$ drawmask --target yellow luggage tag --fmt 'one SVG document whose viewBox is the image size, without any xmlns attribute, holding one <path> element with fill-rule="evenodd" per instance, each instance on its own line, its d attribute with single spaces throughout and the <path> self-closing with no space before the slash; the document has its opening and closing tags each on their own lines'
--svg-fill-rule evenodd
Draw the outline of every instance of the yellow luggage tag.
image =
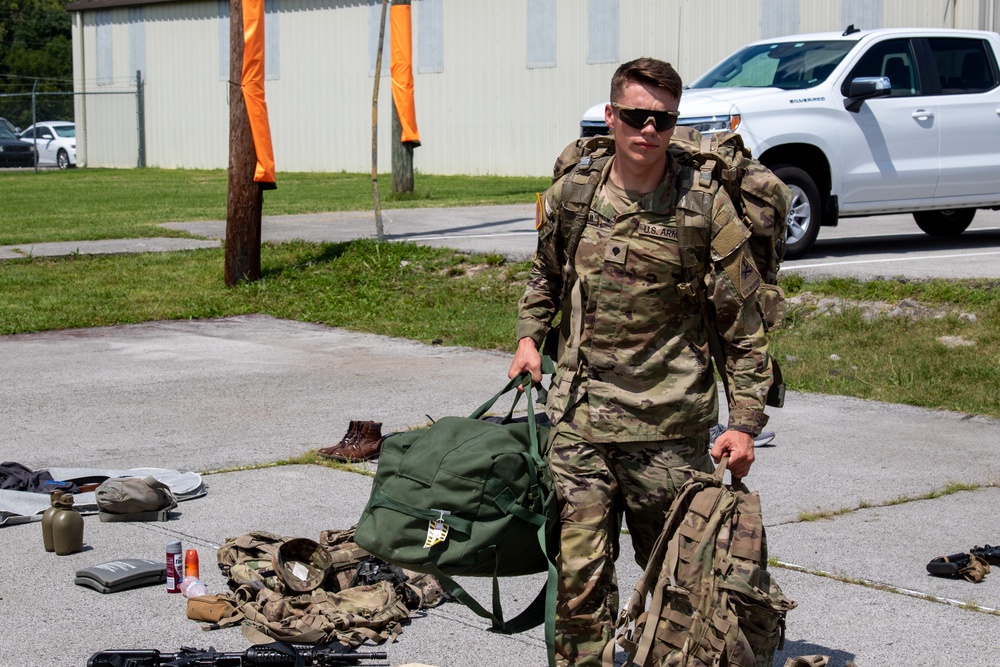
<svg viewBox="0 0 1000 667">
<path fill-rule="evenodd" d="M 428 533 L 425 541 L 424 548 L 429 548 L 446 540 L 448 533 L 448 526 L 444 521 L 444 516 L 451 513 L 443 510 L 433 509 L 441 515 L 437 519 L 433 519 L 429 521 Z"/>
</svg>

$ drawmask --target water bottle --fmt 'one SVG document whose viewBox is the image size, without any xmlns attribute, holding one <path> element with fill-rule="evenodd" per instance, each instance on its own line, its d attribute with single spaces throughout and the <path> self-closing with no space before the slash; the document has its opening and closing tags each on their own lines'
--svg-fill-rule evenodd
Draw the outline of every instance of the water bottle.
<svg viewBox="0 0 1000 667">
<path fill-rule="evenodd" d="M 179 586 L 181 592 L 185 598 L 191 598 L 204 596 L 208 594 L 207 585 L 202 582 L 195 577 L 189 576 L 185 576 Z"/>
</svg>

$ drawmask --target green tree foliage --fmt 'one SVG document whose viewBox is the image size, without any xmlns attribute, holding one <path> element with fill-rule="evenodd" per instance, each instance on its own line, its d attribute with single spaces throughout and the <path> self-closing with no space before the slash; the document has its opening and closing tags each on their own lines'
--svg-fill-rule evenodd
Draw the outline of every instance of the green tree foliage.
<svg viewBox="0 0 1000 667">
<path fill-rule="evenodd" d="M 71 15 L 60 0 L 0 0 L 0 92 L 27 92 L 36 84 L 38 91 L 51 91 L 72 90 L 72 82 Z"/>
</svg>

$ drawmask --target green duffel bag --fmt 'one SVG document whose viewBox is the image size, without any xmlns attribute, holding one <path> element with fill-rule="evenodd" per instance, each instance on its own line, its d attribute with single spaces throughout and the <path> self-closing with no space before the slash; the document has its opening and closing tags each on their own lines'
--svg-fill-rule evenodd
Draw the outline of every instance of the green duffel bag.
<svg viewBox="0 0 1000 667">
<path fill-rule="evenodd" d="M 521 374 L 468 417 L 442 417 L 428 428 L 392 435 L 383 442 L 371 495 L 357 526 L 355 541 L 375 556 L 407 569 L 434 574 L 448 591 L 475 612 L 492 621 L 494 630 L 507 633 L 523 631 L 546 621 L 547 639 L 551 632 L 555 598 L 555 570 L 547 550 L 548 535 L 557 535 L 558 510 L 543 448 L 547 441 L 547 429 L 536 424 L 530 378 Z M 524 575 L 548 571 L 549 581 L 532 604 L 516 618 L 504 622 L 496 577 Z M 528 397 L 528 421 L 511 418 L 519 397 L 501 423 L 481 419 L 500 397 L 521 385 Z M 492 614 L 480 605 L 452 580 L 452 576 L 486 576 L 494 578 Z"/>
</svg>

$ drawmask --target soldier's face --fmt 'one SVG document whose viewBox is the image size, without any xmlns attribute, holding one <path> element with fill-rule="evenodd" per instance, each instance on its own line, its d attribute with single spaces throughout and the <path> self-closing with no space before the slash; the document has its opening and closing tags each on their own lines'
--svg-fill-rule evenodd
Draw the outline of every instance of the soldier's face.
<svg viewBox="0 0 1000 667">
<path fill-rule="evenodd" d="M 665 162 L 670 140 L 674 131 L 673 127 L 658 132 L 652 119 L 644 124 L 642 128 L 637 128 L 622 119 L 622 111 L 613 105 L 641 110 L 658 111 L 677 111 L 679 100 L 662 88 L 635 82 L 630 82 L 625 85 L 620 98 L 606 106 L 605 118 L 614 135 L 617 158 L 639 168 L 661 168 Z M 630 113 L 635 118 L 636 112 Z"/>
</svg>

